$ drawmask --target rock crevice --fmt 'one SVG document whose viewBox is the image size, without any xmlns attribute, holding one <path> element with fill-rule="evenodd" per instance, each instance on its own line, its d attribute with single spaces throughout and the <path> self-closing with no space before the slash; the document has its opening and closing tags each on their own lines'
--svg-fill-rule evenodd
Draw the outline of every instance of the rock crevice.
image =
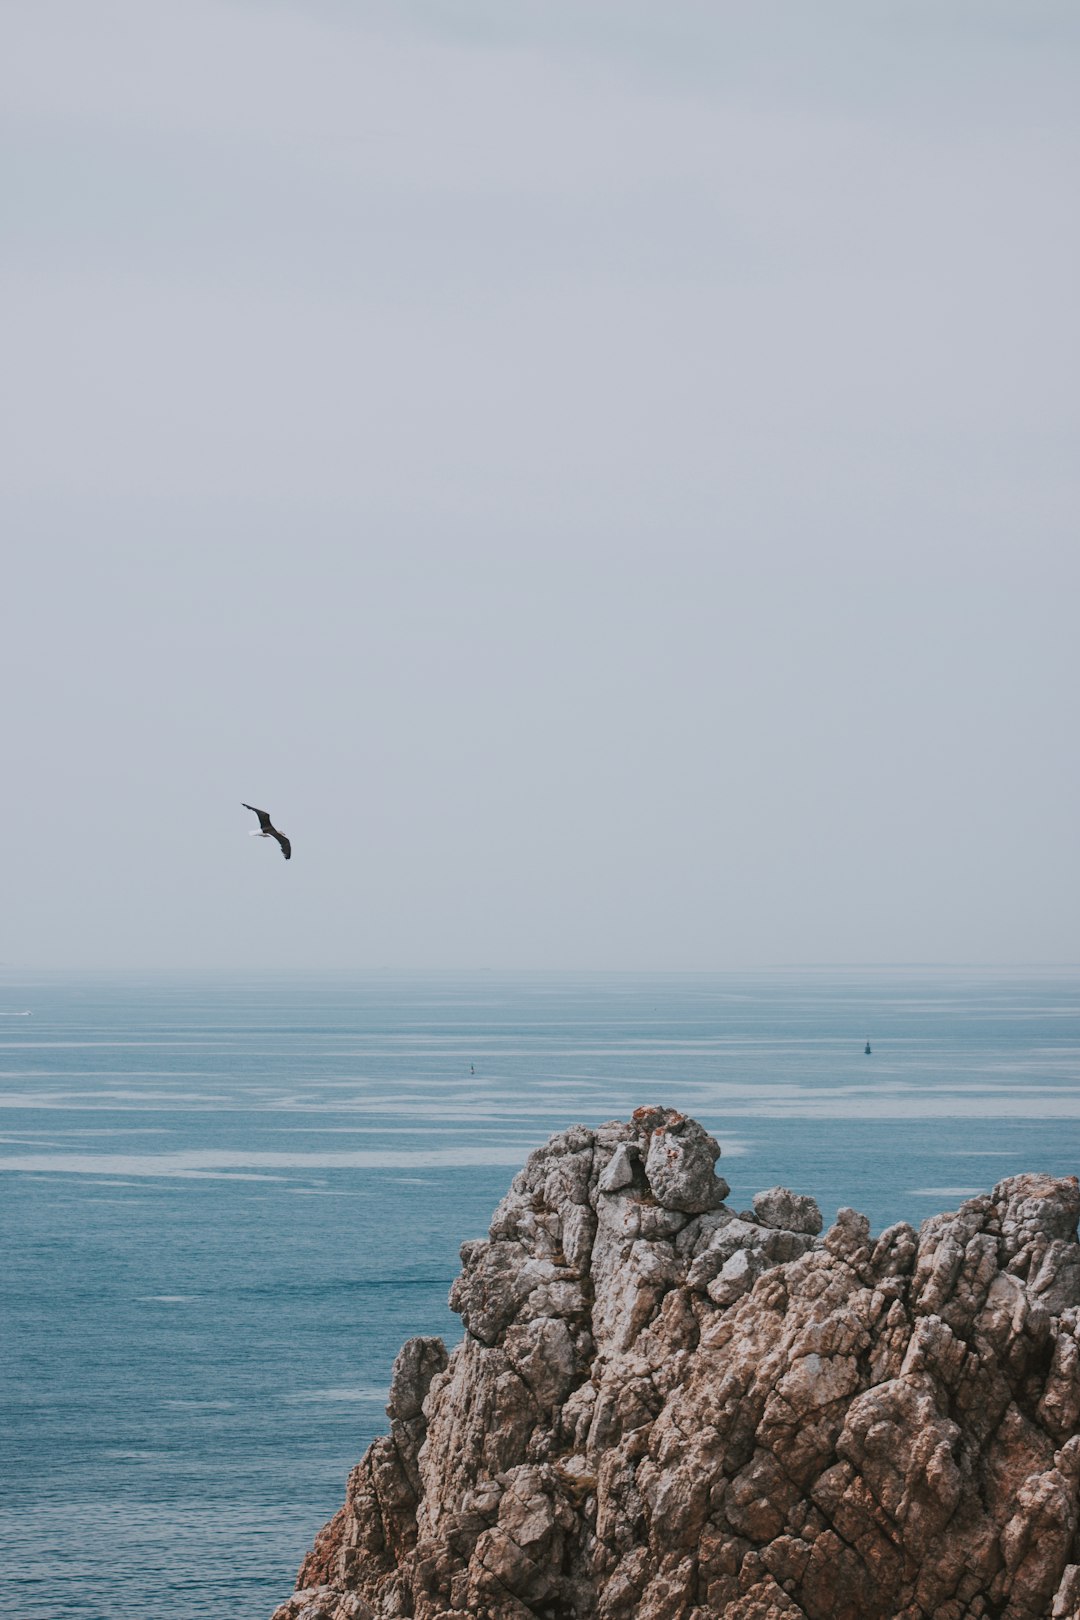
<svg viewBox="0 0 1080 1620">
<path fill-rule="evenodd" d="M 748 1211 L 730 1210 L 716 1142 L 698 1123 L 670 1109 L 648 1108 L 595 1130 L 573 1126 L 533 1153 L 495 1212 L 488 1240 L 465 1243 L 450 1300 L 466 1331 L 451 1355 L 437 1338 L 410 1339 L 396 1359 L 388 1407 L 390 1434 L 374 1443 L 349 1477 L 344 1507 L 321 1532 L 276 1620 L 707 1620 L 1080 1620 L 1080 1187 L 1075 1178 L 1018 1175 L 915 1230 L 902 1222 L 873 1239 L 865 1217 L 843 1208 L 826 1234 L 815 1201 L 779 1187 L 757 1195 Z"/>
</svg>

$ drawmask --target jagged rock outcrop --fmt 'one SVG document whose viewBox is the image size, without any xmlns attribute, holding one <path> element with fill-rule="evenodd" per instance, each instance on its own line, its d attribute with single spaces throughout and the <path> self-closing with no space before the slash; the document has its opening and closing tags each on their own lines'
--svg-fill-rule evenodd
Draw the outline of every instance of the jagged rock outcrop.
<svg viewBox="0 0 1080 1620">
<path fill-rule="evenodd" d="M 1074 1178 L 1019 1175 L 916 1230 L 902 1223 L 872 1238 L 866 1218 L 846 1208 L 823 1238 L 817 1205 L 780 1187 L 756 1196 L 752 1211 L 733 1213 L 713 1168 L 719 1147 L 698 1123 L 659 1107 L 595 1130 L 572 1127 L 532 1155 L 495 1213 L 488 1241 L 466 1243 L 450 1300 L 465 1324 L 464 1340 L 449 1356 L 439 1339 L 412 1339 L 398 1355 L 389 1397 L 390 1436 L 376 1441 L 350 1476 L 345 1505 L 318 1537 L 293 1594 L 273 1620 L 530 1620 L 801 1620 L 1080 1620 L 1080 1186 Z"/>
</svg>

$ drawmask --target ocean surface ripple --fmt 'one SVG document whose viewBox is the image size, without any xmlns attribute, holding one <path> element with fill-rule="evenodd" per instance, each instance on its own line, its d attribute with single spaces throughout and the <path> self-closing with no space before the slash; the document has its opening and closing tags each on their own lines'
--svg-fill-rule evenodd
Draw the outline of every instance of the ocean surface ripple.
<svg viewBox="0 0 1080 1620">
<path fill-rule="evenodd" d="M 907 970 L 641 976 L 468 975 L 193 981 L 0 976 L 0 1163 L 6 1257 L 0 1355 L 7 1449 L 0 1529 L 6 1549 L 0 1608 L 25 1620 L 204 1619 L 222 1612 L 262 1620 L 288 1589 L 312 1534 L 340 1503 L 345 1474 L 385 1423 L 383 1408 L 393 1354 L 410 1334 L 460 1332 L 445 1303 L 461 1240 L 482 1234 L 514 1170 L 554 1129 L 626 1115 L 642 1102 L 676 1106 L 696 1116 L 720 1139 L 733 1208 L 778 1181 L 816 1197 L 828 1221 L 843 1203 L 867 1212 L 876 1230 L 898 1219 L 917 1221 L 1023 1169 L 1070 1175 L 1080 1169 L 1080 1008 L 1075 970 Z"/>
</svg>

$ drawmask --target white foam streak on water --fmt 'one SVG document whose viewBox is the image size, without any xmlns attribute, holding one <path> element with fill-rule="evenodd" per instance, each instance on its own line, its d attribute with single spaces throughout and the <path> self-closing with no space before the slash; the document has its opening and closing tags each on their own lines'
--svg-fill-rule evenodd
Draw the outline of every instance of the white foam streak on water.
<svg viewBox="0 0 1080 1620">
<path fill-rule="evenodd" d="M 958 1198 L 965 1199 L 978 1196 L 987 1189 L 976 1186 L 944 1186 L 942 1187 L 925 1187 L 909 1189 L 909 1196 L 923 1198 L 943 1199 Z"/>
<path fill-rule="evenodd" d="M 254 1172 L 191 1169 L 172 1172 L 170 1174 L 189 1179 L 209 1179 L 256 1182 L 278 1182 L 286 1180 L 284 1176 Z"/>
<path fill-rule="evenodd" d="M 846 1120 L 911 1122 L 950 1119 L 994 1120 L 1007 1121 L 1018 1117 L 1018 1104 L 1014 1095 L 982 1098 L 953 1093 L 934 1095 L 872 1097 L 855 1094 L 834 1093 L 824 1097 L 775 1098 L 767 1104 L 744 1106 L 736 1102 L 725 1110 L 735 1118 Z M 1055 1092 L 1042 1093 L 1024 1092 L 1023 1117 L 1028 1120 L 1075 1122 L 1080 1119 L 1080 1095 L 1063 1096 Z"/>
<path fill-rule="evenodd" d="M 368 1192 L 352 1189 L 300 1186 L 291 1186 L 286 1190 L 293 1194 L 301 1196 L 319 1196 L 341 1198 L 371 1196 Z"/>
<path fill-rule="evenodd" d="M 185 1049 L 216 1044 L 214 1040 L 191 1035 L 175 1040 L 158 1039 L 137 1041 L 103 1040 L 89 1041 L 29 1040 L 0 1042 L 0 1051 L 17 1050 L 39 1050 L 142 1049 Z"/>
<path fill-rule="evenodd" d="M 972 1149 L 958 1148 L 953 1150 L 952 1157 L 963 1158 L 1007 1158 L 1012 1156 L 1010 1150 L 1004 1148 L 996 1149 Z"/>
<path fill-rule="evenodd" d="M 366 1150 L 334 1153 L 247 1152 L 231 1150 L 201 1150 L 153 1155 L 39 1154 L 0 1159 L 0 1171 L 11 1171 L 120 1176 L 190 1176 L 240 1168 L 335 1169 L 379 1169 L 416 1166 L 469 1167 L 492 1165 L 519 1165 L 536 1142 L 523 1142 L 508 1144 L 476 1144 L 442 1148 Z"/>
<path fill-rule="evenodd" d="M 1013 1084 L 958 1082 L 933 1087 L 911 1080 L 876 1085 L 806 1086 L 781 1082 L 742 1084 L 709 1080 L 687 1080 L 665 1087 L 662 1099 L 653 1085 L 643 1097 L 640 1084 L 627 1077 L 600 1087 L 591 1082 L 577 1088 L 578 1105 L 569 1111 L 575 1118 L 592 1111 L 607 1116 L 630 1112 L 643 1101 L 670 1100 L 685 1109 L 722 1109 L 733 1117 L 904 1120 L 954 1118 L 1011 1118 L 1080 1120 L 1080 1087 L 1065 1077 L 1024 1086 L 1021 1097 Z M 380 1135 L 415 1134 L 415 1127 L 389 1124 L 389 1118 L 412 1120 L 428 1133 L 440 1130 L 439 1117 L 447 1105 L 444 1092 L 424 1094 L 341 1098 L 332 1103 L 296 1095 L 265 1102 L 266 1111 L 282 1116 L 350 1113 L 377 1119 L 380 1124 L 354 1129 Z M 182 1107 L 188 1114 L 251 1115 L 251 1104 L 217 1103 L 185 1093 L 70 1092 L 35 1096 L 25 1093 L 0 1094 L 0 1106 L 11 1110 L 64 1111 L 84 1102 L 93 1108 L 121 1101 L 127 1114 L 158 1113 Z M 535 1082 L 531 1101 L 454 1095 L 455 1130 L 467 1122 L 477 1124 L 527 1120 L 549 1122 L 551 1130 L 568 1123 L 568 1110 L 555 1095 L 539 1100 L 551 1087 Z M 33 1168 L 0 1158 L 0 1170 Z M 508 1160 L 479 1159 L 438 1162 L 504 1163 Z"/>
<path fill-rule="evenodd" d="M 227 1100 L 224 1096 L 212 1094 L 175 1093 L 166 1091 L 109 1090 L 94 1089 L 90 1090 L 52 1091 L 43 1093 L 19 1092 L 0 1093 L 0 1107 L 15 1109 L 69 1109 L 72 1105 L 85 1104 L 95 1107 L 114 1102 L 136 1104 L 141 1108 L 148 1103 L 196 1105 L 203 1109 L 208 1105 L 224 1106 Z"/>
</svg>

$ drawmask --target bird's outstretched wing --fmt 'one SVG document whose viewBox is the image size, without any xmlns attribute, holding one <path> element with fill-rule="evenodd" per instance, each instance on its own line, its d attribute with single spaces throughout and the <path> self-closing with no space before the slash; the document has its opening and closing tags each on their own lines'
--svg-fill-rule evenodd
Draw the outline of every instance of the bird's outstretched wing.
<svg viewBox="0 0 1080 1620">
<path fill-rule="evenodd" d="M 249 809 L 258 816 L 260 826 L 263 831 L 271 830 L 270 816 L 268 812 L 257 808 L 248 804 L 244 803 L 243 807 Z"/>
<path fill-rule="evenodd" d="M 291 857 L 291 843 L 287 837 L 270 826 L 269 830 L 279 843 L 284 857 L 288 861 Z"/>
</svg>

